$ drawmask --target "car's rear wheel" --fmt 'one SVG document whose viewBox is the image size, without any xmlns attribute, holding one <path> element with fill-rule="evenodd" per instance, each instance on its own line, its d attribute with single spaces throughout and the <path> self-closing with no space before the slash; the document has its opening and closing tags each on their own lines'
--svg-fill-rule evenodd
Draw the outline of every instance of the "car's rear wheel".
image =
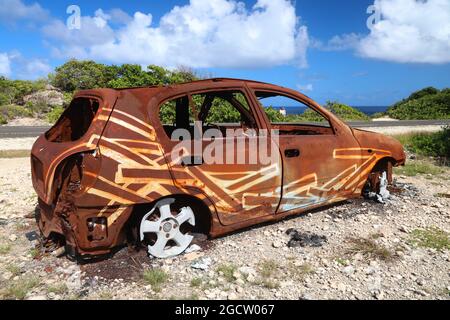
<svg viewBox="0 0 450 320">
<path fill-rule="evenodd" d="M 191 207 L 177 203 L 177 199 L 169 198 L 157 202 L 154 207 L 143 216 L 140 225 L 140 240 L 147 246 L 149 254 L 158 258 L 166 258 L 178 255 L 185 251 L 189 246 L 193 239 L 192 231 L 195 225 L 195 216 Z"/>
</svg>

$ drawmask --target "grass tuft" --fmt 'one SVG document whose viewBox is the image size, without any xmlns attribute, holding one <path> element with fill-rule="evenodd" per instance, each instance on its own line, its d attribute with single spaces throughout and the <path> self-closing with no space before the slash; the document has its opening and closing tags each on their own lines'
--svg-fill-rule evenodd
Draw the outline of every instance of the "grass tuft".
<svg viewBox="0 0 450 320">
<path fill-rule="evenodd" d="M 414 245 L 419 246 L 417 247 L 432 248 L 438 250 L 443 250 L 450 249 L 450 239 L 449 234 L 442 230 L 438 228 L 434 227 L 430 227 L 425 229 L 416 229 L 411 232 L 409 242 Z"/>
<path fill-rule="evenodd" d="M 193 287 L 200 287 L 202 283 L 202 279 L 198 277 L 194 278 L 193 278 L 190 283 L 190 286 Z"/>
<path fill-rule="evenodd" d="M 161 290 L 161 285 L 165 283 L 169 278 L 168 274 L 164 271 L 161 269 L 155 268 L 153 269 L 148 269 L 143 272 L 143 278 L 147 283 L 151 285 L 153 290 L 157 292 Z"/>
<path fill-rule="evenodd" d="M 268 278 L 274 275 L 278 268 L 278 264 L 273 260 L 264 260 L 260 262 L 258 268 L 260 273 L 262 277 L 267 278 Z"/>
<path fill-rule="evenodd" d="M 406 163 L 406 165 L 402 167 L 394 168 L 396 174 L 408 176 L 413 177 L 411 176 L 416 176 L 420 174 L 424 174 L 437 175 L 444 173 L 444 170 L 433 164 L 422 161 L 410 161 Z"/>
<path fill-rule="evenodd" d="M 8 254 L 11 250 L 11 245 L 7 244 L 1 244 L 0 247 L 0 254 L 5 255 L 3 254 Z"/>
<path fill-rule="evenodd" d="M 395 260 L 396 256 L 395 253 L 390 250 L 384 246 L 379 244 L 372 239 L 360 238 L 348 238 L 347 241 L 350 245 L 345 252 L 350 255 L 361 254 L 367 259 L 376 259 L 388 262 Z"/>
<path fill-rule="evenodd" d="M 6 288 L 2 294 L 4 299 L 14 299 L 23 300 L 26 296 L 28 292 L 39 285 L 39 279 L 34 276 L 29 277 L 23 277 L 16 281 L 11 282 Z"/>
<path fill-rule="evenodd" d="M 235 265 L 231 264 L 222 264 L 217 267 L 217 272 L 222 273 L 225 279 L 229 282 L 233 282 L 235 279 L 233 274 L 234 274 L 237 269 L 237 268 Z"/>
</svg>

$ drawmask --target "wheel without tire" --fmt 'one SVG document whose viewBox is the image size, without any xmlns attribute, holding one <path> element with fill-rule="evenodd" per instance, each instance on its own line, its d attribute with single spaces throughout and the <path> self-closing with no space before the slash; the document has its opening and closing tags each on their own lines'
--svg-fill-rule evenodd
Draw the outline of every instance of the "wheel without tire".
<svg viewBox="0 0 450 320">
<path fill-rule="evenodd" d="M 166 258 L 178 255 L 185 251 L 191 243 L 194 237 L 189 233 L 195 225 L 195 217 L 193 211 L 188 205 L 177 209 L 176 200 L 171 198 L 159 201 L 142 219 L 140 225 L 140 239 L 147 245 L 149 254 L 158 258 Z"/>
</svg>

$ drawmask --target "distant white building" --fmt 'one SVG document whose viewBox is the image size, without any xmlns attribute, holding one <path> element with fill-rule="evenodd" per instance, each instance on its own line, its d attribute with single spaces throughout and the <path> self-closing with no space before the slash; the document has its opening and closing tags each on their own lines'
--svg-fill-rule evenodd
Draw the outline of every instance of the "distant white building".
<svg viewBox="0 0 450 320">
<path fill-rule="evenodd" d="M 283 107 L 281 107 L 279 111 L 282 116 L 283 114 L 284 118 L 287 114 L 287 112 L 285 108 Z"/>
</svg>

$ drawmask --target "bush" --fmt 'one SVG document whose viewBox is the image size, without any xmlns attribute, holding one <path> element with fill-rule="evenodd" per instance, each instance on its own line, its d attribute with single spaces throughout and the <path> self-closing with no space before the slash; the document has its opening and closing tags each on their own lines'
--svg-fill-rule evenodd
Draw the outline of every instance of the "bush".
<svg viewBox="0 0 450 320">
<path fill-rule="evenodd" d="M 16 105 L 2 105 L 4 106 L 0 106 L 0 115 L 3 119 L 3 121 L 8 121 L 15 118 L 22 117 L 31 117 L 33 114 L 33 112 L 22 106 Z"/>
<path fill-rule="evenodd" d="M 427 156 L 441 157 L 450 158 L 450 127 L 443 129 L 442 131 L 430 134 L 413 135 L 409 146 L 412 151 L 419 154 Z"/>
<path fill-rule="evenodd" d="M 326 108 L 341 119 L 347 121 L 369 121 L 371 118 L 362 112 L 354 108 L 344 104 L 335 101 L 333 102 L 328 101 L 324 107 Z"/>
<path fill-rule="evenodd" d="M 450 89 L 445 89 L 441 91 L 433 88 L 427 88 L 414 93 L 409 97 L 397 103 L 387 110 L 387 113 L 390 117 L 401 120 L 416 120 L 439 119 L 450 119 Z"/>
<path fill-rule="evenodd" d="M 65 110 L 63 107 L 59 106 L 58 107 L 54 107 L 47 115 L 47 121 L 52 124 L 56 123 L 56 122 L 64 111 Z"/>
</svg>

